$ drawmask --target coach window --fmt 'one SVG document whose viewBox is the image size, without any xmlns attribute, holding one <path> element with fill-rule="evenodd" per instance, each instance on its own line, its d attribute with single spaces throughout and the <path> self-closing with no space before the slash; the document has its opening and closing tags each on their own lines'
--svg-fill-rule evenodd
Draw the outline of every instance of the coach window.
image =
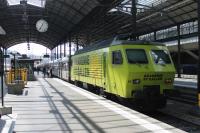
<svg viewBox="0 0 200 133">
<path fill-rule="evenodd" d="M 123 63 L 123 59 L 122 56 L 121 51 L 113 51 L 112 54 L 112 64 L 122 64 Z"/>
</svg>

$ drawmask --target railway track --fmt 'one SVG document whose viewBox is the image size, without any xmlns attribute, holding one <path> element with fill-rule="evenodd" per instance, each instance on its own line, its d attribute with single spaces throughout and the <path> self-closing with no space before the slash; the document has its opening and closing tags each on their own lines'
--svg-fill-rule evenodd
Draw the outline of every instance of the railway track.
<svg viewBox="0 0 200 133">
<path fill-rule="evenodd" d="M 169 97 L 168 104 L 165 108 L 158 110 L 161 114 L 166 115 L 166 123 L 170 124 L 170 122 L 173 126 L 177 126 L 176 125 L 185 131 L 195 133 L 199 133 L 200 131 L 199 125 L 200 126 L 199 120 L 200 122 L 200 117 L 196 116 L 195 115 L 191 113 L 193 109 L 197 104 L 197 89 L 193 87 L 189 88 L 191 87 L 185 86 L 187 87 L 181 86 L 177 86 L 176 84 L 175 89 L 180 91 L 180 95 L 176 97 Z M 173 118 L 175 119 L 173 120 L 168 120 L 168 115 L 170 119 Z M 162 121 L 163 118 L 157 118 L 160 119 Z M 164 117 L 164 121 L 165 121 L 165 117 L 163 116 Z M 177 124 L 180 123 L 182 124 Z M 173 122 L 174 121 L 176 122 Z"/>
<path fill-rule="evenodd" d="M 185 87 L 181 86 L 182 87 L 178 86 L 175 86 L 175 89 L 180 91 L 180 95 L 175 97 L 169 97 L 169 99 L 181 102 L 192 105 L 196 105 L 197 103 L 197 89 Z"/>
<path fill-rule="evenodd" d="M 173 114 L 171 113 L 167 113 L 164 111 L 158 111 L 160 110 L 156 111 L 150 114 L 148 113 L 145 114 L 147 115 L 158 120 L 173 126 L 180 129 L 190 133 L 199 133 L 200 131 L 199 125 L 196 125 L 198 124 L 192 122 L 189 120 L 187 119 L 189 118 L 182 118 L 178 117 L 174 114 L 177 114 L 173 112 Z"/>
</svg>

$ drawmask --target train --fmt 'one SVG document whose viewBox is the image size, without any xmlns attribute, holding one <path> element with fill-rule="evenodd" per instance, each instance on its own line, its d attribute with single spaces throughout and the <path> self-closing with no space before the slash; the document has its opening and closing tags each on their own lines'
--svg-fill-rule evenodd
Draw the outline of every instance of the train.
<svg viewBox="0 0 200 133">
<path fill-rule="evenodd" d="M 176 71 L 172 60 L 168 50 L 166 46 L 162 44 L 156 42 L 142 41 L 134 41 L 127 39 L 117 37 L 99 42 L 89 47 L 84 48 L 76 52 L 71 58 L 70 71 L 70 75 L 68 68 L 68 59 L 56 61 L 51 65 L 53 68 L 53 75 L 62 79 L 67 80 L 70 78 L 75 85 L 83 87 L 92 91 L 98 92 L 100 94 L 109 98 L 114 96 L 124 101 L 128 101 L 129 103 L 133 103 L 138 106 L 149 110 L 155 109 L 162 108 L 166 106 L 167 96 L 173 92 L 173 84 Z"/>
</svg>

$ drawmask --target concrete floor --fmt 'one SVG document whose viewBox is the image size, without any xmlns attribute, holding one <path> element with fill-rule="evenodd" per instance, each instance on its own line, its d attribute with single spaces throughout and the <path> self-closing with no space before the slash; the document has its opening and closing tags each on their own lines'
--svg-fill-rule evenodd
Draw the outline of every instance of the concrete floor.
<svg viewBox="0 0 200 133">
<path fill-rule="evenodd" d="M 97 96 L 91 93 L 72 85 L 58 79 L 52 78 L 43 78 L 40 74 L 38 77 L 38 81 L 30 81 L 24 90 L 24 94 L 19 96 L 13 95 L 6 95 L 6 106 L 13 106 L 13 113 L 17 115 L 16 123 L 14 131 L 18 132 L 22 132 L 41 133 L 39 132 L 66 133 L 78 132 L 83 133 L 125 133 L 146 132 L 169 133 L 173 132 L 178 133 L 185 132 L 171 126 L 142 114 L 136 111 L 129 109 L 102 97 Z"/>
</svg>

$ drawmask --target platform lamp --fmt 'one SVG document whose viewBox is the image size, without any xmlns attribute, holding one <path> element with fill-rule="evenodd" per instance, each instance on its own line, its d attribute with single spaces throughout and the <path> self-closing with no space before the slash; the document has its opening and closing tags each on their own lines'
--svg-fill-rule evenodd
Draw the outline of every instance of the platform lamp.
<svg viewBox="0 0 200 133">
<path fill-rule="evenodd" d="M 1 94 L 2 106 L 0 106 L 0 119 L 2 115 L 12 114 L 12 107 L 5 107 L 4 104 L 4 88 L 3 90 L 4 86 L 4 79 L 3 81 L 4 75 L 4 58 L 10 58 L 6 55 L 4 55 L 4 50 L 0 49 L 0 69 L 1 83 Z"/>
<path fill-rule="evenodd" d="M 3 55 L 3 49 L 0 49 L 0 69 L 1 83 L 1 88 L 2 90 L 1 91 L 2 95 L 1 93 L 2 103 L 2 108 L 4 105 L 4 93 L 3 86 L 4 88 L 3 84 L 3 80 L 4 68 L 4 55 L 3 57 L 4 53 Z M 6 35 L 6 31 L 4 30 L 2 26 L 0 26 L 0 37 L 2 35 Z M 0 111 L 0 117 L 2 113 Z"/>
<path fill-rule="evenodd" d="M 4 92 L 3 88 L 4 88 L 3 82 L 4 68 L 4 61 L 3 52 L 1 48 L 0 51 L 0 69 L 1 83 L 1 96 L 2 100 L 1 98 L 2 102 L 2 108 L 4 105 Z"/>
<path fill-rule="evenodd" d="M 30 50 L 30 43 L 28 41 L 27 46 L 28 50 Z"/>
<path fill-rule="evenodd" d="M 5 107 L 4 104 L 4 91 L 3 87 L 4 89 L 4 83 L 3 85 L 4 81 L 3 79 L 4 75 L 4 56 L 3 49 L 0 48 L 0 69 L 1 83 L 1 90 L 2 88 L 1 93 L 2 106 L 0 106 L 0 119 L 2 115 L 12 114 L 12 107 Z M 2 26 L 0 26 L 0 36 L 5 35 L 6 35 L 6 31 L 4 30 Z"/>
</svg>

